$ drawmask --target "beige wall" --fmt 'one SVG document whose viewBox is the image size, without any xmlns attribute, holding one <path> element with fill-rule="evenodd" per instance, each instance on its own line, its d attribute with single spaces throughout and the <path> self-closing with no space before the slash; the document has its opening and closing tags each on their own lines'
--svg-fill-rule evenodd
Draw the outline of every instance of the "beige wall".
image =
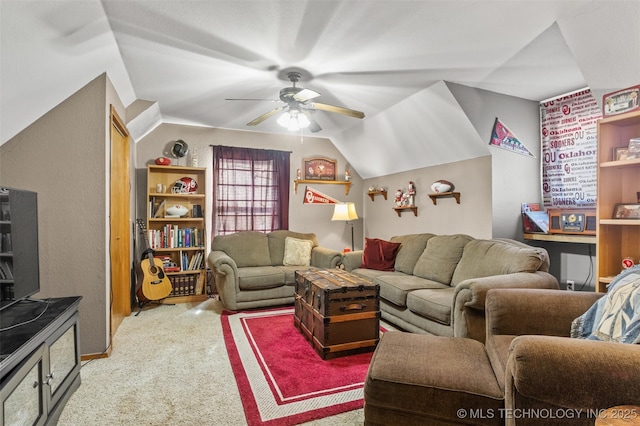
<svg viewBox="0 0 640 426">
<path fill-rule="evenodd" d="M 446 234 L 463 233 L 478 238 L 492 238 L 492 219 L 491 156 L 485 156 L 480 158 L 468 160 L 370 179 L 364 182 L 364 186 L 388 187 L 387 201 L 380 195 L 376 195 L 373 202 L 367 195 L 364 202 L 365 237 L 388 239 L 395 235 L 429 232 L 436 234 Z M 409 180 L 413 181 L 416 188 L 415 205 L 419 208 L 417 217 L 410 211 L 402 211 L 400 218 L 394 210 L 394 196 L 397 189 L 407 190 Z M 461 193 L 460 204 L 457 204 L 454 198 L 439 198 L 435 206 L 427 194 L 432 193 L 430 188 L 433 182 L 440 179 L 448 180 L 455 185 L 455 191 Z"/>
<path fill-rule="evenodd" d="M 139 170 L 137 174 L 141 181 L 137 185 L 138 217 L 145 217 L 146 175 L 144 168 L 158 157 L 164 155 L 172 159 L 174 165 L 190 165 L 189 156 L 179 160 L 171 157 L 169 149 L 173 142 L 178 139 L 186 141 L 191 148 L 197 150 L 199 167 L 207 167 L 207 189 L 212 189 L 212 145 L 222 145 L 291 151 L 290 221 L 289 228 L 299 232 L 313 232 L 317 234 L 321 245 L 337 249 L 352 245 L 350 229 L 344 222 L 331 222 L 333 207 L 329 205 L 313 205 L 303 204 L 304 185 L 300 185 L 296 194 L 294 190 L 293 180 L 297 169 L 301 167 L 303 159 L 316 156 L 322 156 L 337 160 L 340 181 L 344 178 L 345 159 L 328 139 L 304 136 L 302 143 L 299 135 L 277 135 L 246 131 L 236 131 L 170 124 L 162 124 L 137 143 L 137 166 Z M 315 184 L 311 187 L 342 202 L 355 202 L 358 212 L 362 211 L 362 181 L 356 174 L 352 173 L 353 184 L 347 196 L 343 185 Z M 207 209 L 207 229 L 210 237 L 212 235 L 211 218 L 212 199 L 208 197 L 206 201 Z M 360 220 L 357 237 L 361 240 L 362 229 Z"/>
<path fill-rule="evenodd" d="M 108 345 L 108 260 L 108 171 L 108 105 L 118 98 L 104 73 L 95 79 L 0 147 L 0 182 L 4 185 L 32 190 L 38 193 L 40 267 L 41 292 L 34 296 L 40 298 L 74 296 L 79 295 L 83 297 L 80 307 L 81 350 L 83 354 L 104 352 Z"/>
</svg>

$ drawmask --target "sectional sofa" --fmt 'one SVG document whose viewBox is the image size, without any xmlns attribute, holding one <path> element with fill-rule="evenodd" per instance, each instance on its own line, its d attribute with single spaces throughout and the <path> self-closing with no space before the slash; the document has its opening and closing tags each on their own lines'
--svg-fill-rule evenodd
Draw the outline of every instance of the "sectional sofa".
<svg viewBox="0 0 640 426">
<path fill-rule="evenodd" d="M 342 262 L 345 269 L 357 275 L 370 278 L 380 285 L 381 309 L 382 318 L 407 331 L 445 336 L 466 337 L 485 342 L 485 299 L 487 291 L 492 288 L 526 288 L 559 289 L 557 279 L 548 273 L 549 257 L 546 250 L 509 239 L 476 239 L 464 234 L 446 235 L 423 233 L 397 236 L 387 241 L 376 239 L 366 239 L 365 251 L 356 251 L 344 254 Z"/>
</svg>

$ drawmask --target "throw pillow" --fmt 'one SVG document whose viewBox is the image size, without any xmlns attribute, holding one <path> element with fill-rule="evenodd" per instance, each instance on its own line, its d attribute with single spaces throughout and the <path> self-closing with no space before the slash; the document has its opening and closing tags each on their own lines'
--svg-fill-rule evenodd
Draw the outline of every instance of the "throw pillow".
<svg viewBox="0 0 640 426">
<path fill-rule="evenodd" d="M 385 240 L 365 238 L 365 246 L 363 254 L 363 263 L 360 267 L 364 268 L 385 271 L 394 271 L 394 267 L 396 256 L 400 248 L 401 243 L 390 242 Z"/>
<path fill-rule="evenodd" d="M 609 341 L 625 343 L 640 343 L 640 267 L 636 266 L 621 273 L 610 284 L 606 295 L 602 297 L 591 306 L 587 312 L 573 321 L 571 328 L 571 337 L 593 340 Z"/>
<path fill-rule="evenodd" d="M 292 266 L 310 266 L 311 254 L 313 246 L 313 242 L 309 240 L 298 239 L 291 237 L 285 237 L 285 245 L 283 265 Z"/>
</svg>

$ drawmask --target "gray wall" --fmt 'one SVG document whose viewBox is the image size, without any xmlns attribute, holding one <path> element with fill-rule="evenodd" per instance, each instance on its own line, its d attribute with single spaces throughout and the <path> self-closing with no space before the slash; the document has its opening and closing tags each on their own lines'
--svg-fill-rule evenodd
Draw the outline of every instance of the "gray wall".
<svg viewBox="0 0 640 426">
<path fill-rule="evenodd" d="M 491 222 L 492 218 L 491 205 L 492 200 L 491 185 L 491 156 L 425 168 L 366 180 L 364 184 L 365 188 L 372 186 L 388 188 L 387 201 L 380 195 L 375 196 L 373 202 L 366 193 L 364 198 L 365 235 L 370 238 L 380 238 L 387 239 L 395 235 L 430 232 L 437 234 L 448 234 L 463 233 L 478 238 L 491 238 L 492 233 Z M 416 187 L 416 196 L 415 205 L 419 208 L 417 217 L 410 211 L 403 211 L 399 217 L 393 209 L 395 192 L 398 188 L 406 192 L 409 181 L 413 181 Z M 427 194 L 432 193 L 430 188 L 433 182 L 440 179 L 451 181 L 455 186 L 454 190 L 461 193 L 459 205 L 454 198 L 439 198 L 435 206 Z"/>
<path fill-rule="evenodd" d="M 0 147 L 0 182 L 4 185 L 32 190 L 38 193 L 41 291 L 36 298 L 83 295 L 80 310 L 81 350 L 83 354 L 104 352 L 109 345 L 109 305 L 108 301 L 109 275 L 108 228 L 109 104 L 113 104 L 123 116 L 124 110 L 107 77 L 102 74 Z"/>
<path fill-rule="evenodd" d="M 299 135 L 277 135 L 246 131 L 247 132 L 172 124 L 162 124 L 137 143 L 137 175 L 144 179 L 137 184 L 138 217 L 145 217 L 146 177 L 146 166 L 160 156 L 171 158 L 174 165 L 190 165 L 189 157 L 177 159 L 171 157 L 169 149 L 174 140 L 181 139 L 188 143 L 191 150 L 196 149 L 198 156 L 198 166 L 207 168 L 207 193 L 212 187 L 212 145 L 220 145 L 257 148 L 291 151 L 290 221 L 289 229 L 299 232 L 316 232 L 321 245 L 339 250 L 351 244 L 351 229 L 342 222 L 332 222 L 333 207 L 329 205 L 315 205 L 303 204 L 303 200 L 305 185 L 300 185 L 296 195 L 294 188 L 295 170 L 302 167 L 303 158 L 322 156 L 337 160 L 339 180 L 343 180 L 345 168 L 348 167 L 344 158 L 337 150 L 330 140 L 304 136 L 302 143 Z M 362 211 L 362 181 L 352 169 L 352 186 L 347 196 L 343 185 L 313 184 L 309 186 L 342 202 L 355 202 L 358 213 Z M 211 218 L 212 210 L 212 201 L 209 195 L 206 200 L 207 210 L 207 231 L 210 238 L 212 234 Z M 356 241 L 362 241 L 362 221 L 356 221 L 355 227 Z"/>
</svg>

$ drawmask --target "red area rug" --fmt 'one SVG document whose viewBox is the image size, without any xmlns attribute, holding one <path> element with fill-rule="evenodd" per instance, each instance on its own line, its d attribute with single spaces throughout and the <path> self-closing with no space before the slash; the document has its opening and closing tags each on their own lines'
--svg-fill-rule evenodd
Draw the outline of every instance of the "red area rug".
<svg viewBox="0 0 640 426">
<path fill-rule="evenodd" d="M 293 425 L 333 415 L 363 407 L 363 387 L 372 352 L 323 361 L 295 327 L 293 321 L 293 307 L 257 312 L 223 313 L 222 324 L 225 342 L 242 401 L 248 425 Z"/>
</svg>

